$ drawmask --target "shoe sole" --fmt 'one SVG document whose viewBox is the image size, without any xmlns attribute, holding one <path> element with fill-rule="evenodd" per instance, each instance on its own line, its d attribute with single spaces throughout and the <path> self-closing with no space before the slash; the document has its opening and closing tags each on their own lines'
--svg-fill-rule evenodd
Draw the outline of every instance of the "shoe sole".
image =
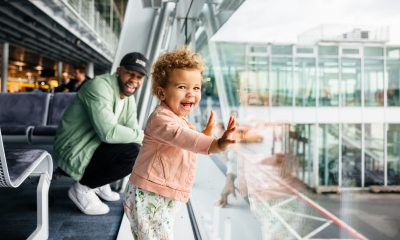
<svg viewBox="0 0 400 240">
<path fill-rule="evenodd" d="M 75 197 L 72 192 L 74 190 L 70 189 L 69 188 L 68 195 L 69 197 L 74 203 L 84 214 L 89 215 L 103 215 L 107 214 L 110 210 L 109 208 L 108 211 L 103 213 L 103 212 L 100 213 L 96 212 L 92 212 L 85 210 L 80 206 L 79 202 Z"/>
</svg>

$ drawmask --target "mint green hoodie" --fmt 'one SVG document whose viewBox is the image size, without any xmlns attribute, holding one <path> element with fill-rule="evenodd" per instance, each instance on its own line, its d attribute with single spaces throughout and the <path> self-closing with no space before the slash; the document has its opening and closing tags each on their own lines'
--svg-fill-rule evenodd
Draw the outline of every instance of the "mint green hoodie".
<svg viewBox="0 0 400 240">
<path fill-rule="evenodd" d="M 99 76 L 82 86 L 75 99 L 65 112 L 56 134 L 54 146 L 54 156 L 59 167 L 77 181 L 81 179 L 86 168 L 95 151 L 101 142 L 110 143 L 141 143 L 143 139 L 143 131 L 139 128 L 137 120 L 137 108 L 134 96 L 125 97 L 125 102 L 119 118 L 115 117 L 116 103 L 120 92 L 117 78 L 115 74 L 105 74 Z"/>
</svg>

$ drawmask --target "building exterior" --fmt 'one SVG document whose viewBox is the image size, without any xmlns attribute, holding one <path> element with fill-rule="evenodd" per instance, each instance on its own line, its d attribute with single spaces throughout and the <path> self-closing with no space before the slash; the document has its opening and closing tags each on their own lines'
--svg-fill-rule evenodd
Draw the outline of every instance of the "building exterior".
<svg viewBox="0 0 400 240">
<path fill-rule="evenodd" d="M 229 108 L 238 108 L 242 116 L 249 116 L 269 124 L 284 124 L 283 131 L 284 150 L 288 161 L 294 162 L 293 174 L 310 186 L 338 186 L 342 188 L 361 188 L 373 185 L 400 185 L 400 46 L 393 46 L 386 43 L 388 34 L 385 30 L 363 30 L 357 28 L 336 36 L 328 35 L 310 36 L 309 32 L 298 39 L 307 40 L 294 44 L 276 44 L 218 43 L 218 48 L 222 53 L 218 59 L 221 63 L 219 67 L 213 67 L 216 76 L 220 75 L 226 92 L 221 98 L 226 98 Z M 314 29 L 313 34 L 322 32 Z"/>
</svg>

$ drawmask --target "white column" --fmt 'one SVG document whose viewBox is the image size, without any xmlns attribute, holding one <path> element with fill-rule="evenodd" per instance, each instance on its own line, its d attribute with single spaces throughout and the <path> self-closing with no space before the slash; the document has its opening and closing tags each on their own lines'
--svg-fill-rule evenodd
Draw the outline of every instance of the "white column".
<svg viewBox="0 0 400 240">
<path fill-rule="evenodd" d="M 90 77 L 91 78 L 95 77 L 94 76 L 94 66 L 93 62 L 89 62 L 88 64 L 87 62 L 86 71 L 86 75 Z"/>
<path fill-rule="evenodd" d="M 9 49 L 9 44 L 10 43 L 7 42 L 3 43 L 3 47 L 2 62 L 2 73 L 1 80 L 2 78 L 1 87 L 1 92 L 5 93 L 6 92 L 7 92 L 8 71 Z"/>
</svg>

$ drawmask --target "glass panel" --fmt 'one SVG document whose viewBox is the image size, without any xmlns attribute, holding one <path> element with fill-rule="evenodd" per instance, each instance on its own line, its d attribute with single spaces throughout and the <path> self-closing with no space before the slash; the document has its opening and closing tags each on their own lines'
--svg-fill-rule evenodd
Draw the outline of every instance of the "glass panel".
<svg viewBox="0 0 400 240">
<path fill-rule="evenodd" d="M 365 162 L 365 186 L 376 185 L 384 185 L 384 124 L 365 124 L 365 150 L 364 154 Z"/>
<path fill-rule="evenodd" d="M 365 47 L 364 50 L 364 56 L 369 57 L 383 57 L 383 54 L 384 52 L 382 47 Z"/>
<path fill-rule="evenodd" d="M 390 59 L 400 59 L 400 48 L 387 48 L 387 58 Z"/>
<path fill-rule="evenodd" d="M 244 44 L 226 43 L 217 44 L 220 62 L 221 66 L 212 66 L 218 68 L 219 67 L 222 73 L 223 77 L 223 83 L 225 87 L 227 99 L 228 99 L 229 106 L 238 106 L 240 102 L 238 88 L 239 90 L 240 79 L 239 81 L 240 74 L 238 73 L 244 72 L 246 67 L 246 59 L 245 55 L 246 51 L 246 47 Z"/>
<path fill-rule="evenodd" d="M 361 59 L 342 59 L 342 76 L 341 74 L 342 79 L 340 87 L 342 94 L 342 106 L 361 106 Z"/>
<path fill-rule="evenodd" d="M 326 59 L 322 58 L 319 62 L 319 79 L 320 83 L 319 96 L 320 96 L 319 103 L 320 106 L 338 106 L 339 102 L 339 80 L 338 73 L 339 75 L 338 64 L 338 59 L 330 59 L 326 58 Z"/>
<path fill-rule="evenodd" d="M 273 55 L 292 55 L 292 45 L 272 45 L 271 47 L 271 51 Z"/>
<path fill-rule="evenodd" d="M 400 106 L 400 90 L 399 92 L 400 86 L 400 60 L 388 60 L 387 63 L 387 71 L 388 83 L 387 98 L 388 106 Z"/>
<path fill-rule="evenodd" d="M 272 99 L 272 106 L 292 106 L 292 58 L 272 58 L 271 73 L 271 77 Z"/>
<path fill-rule="evenodd" d="M 342 131 L 342 187 L 361 187 L 361 124 L 343 124 Z"/>
<path fill-rule="evenodd" d="M 320 124 L 319 127 L 319 185 L 323 186 L 332 185 L 338 186 L 339 170 L 339 124 Z"/>
<path fill-rule="evenodd" d="M 294 82 L 295 106 L 316 106 L 316 76 L 315 59 L 311 58 L 298 58 L 295 60 L 294 75 Z"/>
<path fill-rule="evenodd" d="M 315 126 L 311 124 L 297 124 L 291 126 L 291 130 L 289 134 L 291 147 L 289 147 L 293 153 L 297 163 L 297 177 L 309 186 L 313 186 L 312 180 L 313 170 L 313 140 L 312 142 Z"/>
<path fill-rule="evenodd" d="M 267 65 L 262 66 L 264 67 L 258 66 L 261 69 L 255 69 L 253 70 L 240 73 L 239 93 L 240 97 L 240 102 L 241 106 L 253 105 L 258 106 L 262 105 L 267 106 L 269 105 L 269 100 L 268 77 L 268 72 Z"/>
<path fill-rule="evenodd" d="M 299 47 L 301 48 L 296 48 L 296 53 L 301 54 L 311 54 L 315 51 L 314 50 L 313 48 L 303 48 Z"/>
<path fill-rule="evenodd" d="M 354 55 L 354 54 L 358 55 L 359 53 L 359 49 L 342 49 L 342 53 L 345 54 L 349 54 Z"/>
<path fill-rule="evenodd" d="M 387 175 L 388 179 L 387 181 L 388 185 L 400 185 L 400 124 L 388 124 L 387 135 Z"/>
<path fill-rule="evenodd" d="M 383 60 L 370 60 L 366 59 L 364 63 L 364 72 L 365 70 L 364 79 L 364 92 L 365 106 L 384 106 L 384 83 L 383 64 Z"/>
<path fill-rule="evenodd" d="M 333 56 L 337 57 L 338 53 L 338 47 L 336 46 L 319 46 L 319 50 L 318 54 L 321 56 Z"/>
</svg>

